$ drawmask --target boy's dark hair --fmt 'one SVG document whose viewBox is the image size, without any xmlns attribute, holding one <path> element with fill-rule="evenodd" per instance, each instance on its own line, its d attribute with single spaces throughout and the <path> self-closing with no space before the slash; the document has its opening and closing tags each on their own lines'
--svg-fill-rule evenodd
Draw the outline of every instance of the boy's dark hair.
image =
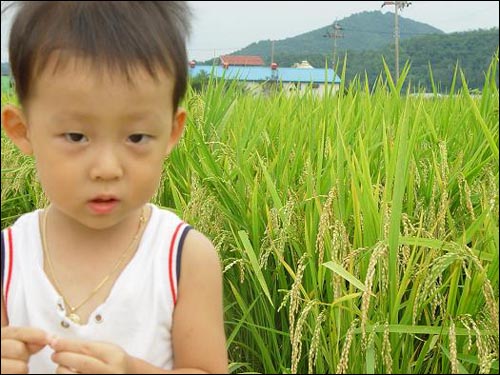
<svg viewBox="0 0 500 375">
<path fill-rule="evenodd" d="M 188 70 L 186 43 L 190 30 L 190 10 L 186 2 L 182 1 L 22 1 L 17 3 L 20 9 L 14 19 L 10 35 L 9 48 L 10 65 L 17 95 L 21 104 L 25 105 L 28 101 L 34 78 L 44 70 L 48 60 L 53 52 L 59 52 L 55 73 L 60 64 L 66 63 L 73 57 L 88 58 L 94 69 L 101 73 L 105 67 L 110 72 L 116 69 L 120 70 L 131 84 L 132 70 L 138 67 L 145 68 L 152 77 L 157 80 L 158 68 L 175 79 L 173 98 L 174 111 L 177 108 L 186 91 Z"/>
</svg>

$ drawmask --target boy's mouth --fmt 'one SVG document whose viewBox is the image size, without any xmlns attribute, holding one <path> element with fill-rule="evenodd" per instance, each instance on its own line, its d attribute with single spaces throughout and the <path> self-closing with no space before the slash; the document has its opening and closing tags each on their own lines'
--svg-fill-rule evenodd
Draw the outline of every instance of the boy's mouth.
<svg viewBox="0 0 500 375">
<path fill-rule="evenodd" d="M 88 206 L 94 213 L 99 214 L 105 214 L 109 213 L 118 205 L 119 201 L 116 197 L 110 196 L 101 196 L 93 199 L 88 202 Z"/>
<path fill-rule="evenodd" d="M 96 199 L 92 199 L 91 202 L 106 202 L 115 201 L 118 199 L 114 198 L 94 198 Z"/>
</svg>

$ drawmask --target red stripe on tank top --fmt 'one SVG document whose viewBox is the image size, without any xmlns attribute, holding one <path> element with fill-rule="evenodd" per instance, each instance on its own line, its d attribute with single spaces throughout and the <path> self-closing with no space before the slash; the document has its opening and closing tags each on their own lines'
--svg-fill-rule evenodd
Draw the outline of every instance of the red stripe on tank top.
<svg viewBox="0 0 500 375">
<path fill-rule="evenodd" d="M 184 223 L 182 222 L 180 223 L 179 223 L 174 232 L 174 234 L 171 241 L 169 253 L 169 276 L 171 292 L 173 300 L 174 306 L 176 303 L 177 298 L 174 281 L 173 272 L 173 266 L 174 262 L 173 261 L 174 245 L 175 245 L 178 234 L 181 227 Z"/>
</svg>

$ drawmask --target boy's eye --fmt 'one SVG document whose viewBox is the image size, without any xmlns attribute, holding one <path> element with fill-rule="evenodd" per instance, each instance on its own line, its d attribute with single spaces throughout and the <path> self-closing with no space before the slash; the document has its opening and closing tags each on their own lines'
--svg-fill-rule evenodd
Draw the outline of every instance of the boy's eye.
<svg viewBox="0 0 500 375">
<path fill-rule="evenodd" d="M 67 140 L 73 143 L 81 143 L 87 140 L 85 136 L 86 135 L 84 135 L 80 133 L 65 133 L 64 135 L 66 139 Z"/>
<path fill-rule="evenodd" d="M 148 135 L 144 134 L 133 134 L 128 137 L 129 141 L 136 144 L 140 143 L 144 143 L 146 140 L 150 138 Z"/>
</svg>

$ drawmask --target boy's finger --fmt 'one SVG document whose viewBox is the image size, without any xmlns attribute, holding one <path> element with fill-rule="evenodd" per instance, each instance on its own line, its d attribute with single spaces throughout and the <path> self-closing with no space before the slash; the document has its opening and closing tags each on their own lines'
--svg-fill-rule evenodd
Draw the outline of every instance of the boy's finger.
<svg viewBox="0 0 500 375">
<path fill-rule="evenodd" d="M 9 374 L 27 374 L 29 370 L 26 361 L 22 360 L 18 360 L 5 358 L 2 357 L 2 364 L 1 362 L 2 368 L 2 373 Z"/>
<path fill-rule="evenodd" d="M 50 343 L 50 347 L 56 352 L 68 352 L 77 353 L 96 358 L 101 360 L 105 360 L 111 349 L 109 345 L 105 343 L 91 341 L 68 339 L 58 338 L 54 338 Z"/>
<path fill-rule="evenodd" d="M 56 369 L 56 374 L 77 374 L 78 372 L 76 370 L 68 368 L 64 366 L 58 366 L 57 371 Z"/>
<path fill-rule="evenodd" d="M 27 327 L 13 327 L 10 326 L 6 327 L 2 327 L 1 332 L 1 339 L 9 339 L 21 341 L 27 344 L 31 344 L 40 346 L 44 346 L 49 344 L 49 338 L 46 332 L 42 330 L 37 328 Z"/>
<path fill-rule="evenodd" d="M 80 373 L 89 374 L 101 374 L 105 373 L 105 364 L 97 358 L 90 356 L 78 353 L 70 352 L 64 351 L 66 352 L 56 352 L 52 354 L 51 358 L 54 363 L 59 366 L 65 367 L 71 371 Z"/>
<path fill-rule="evenodd" d="M 82 340 L 68 339 L 59 338 L 53 338 L 49 344 L 52 349 L 56 352 L 67 352 L 78 353 L 86 355 L 92 356 L 95 351 L 93 348 L 93 342 L 86 341 Z"/>
<path fill-rule="evenodd" d="M 1 340 L 1 348 L 2 364 L 5 359 L 8 359 L 25 361 L 29 359 L 30 354 L 25 344 L 18 340 L 6 339 Z"/>
<path fill-rule="evenodd" d="M 29 344 L 28 343 L 27 347 L 30 354 L 31 355 L 35 354 L 42 350 L 47 344 L 45 345 Z"/>
</svg>

